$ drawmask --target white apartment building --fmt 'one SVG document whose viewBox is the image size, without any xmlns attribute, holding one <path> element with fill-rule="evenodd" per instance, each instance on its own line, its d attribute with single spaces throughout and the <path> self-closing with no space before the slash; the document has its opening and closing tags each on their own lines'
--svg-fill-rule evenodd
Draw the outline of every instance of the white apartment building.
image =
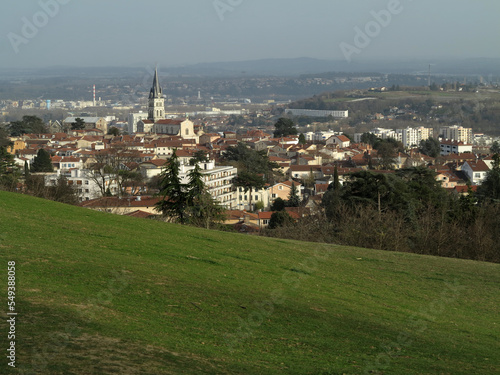
<svg viewBox="0 0 500 375">
<path fill-rule="evenodd" d="M 348 118 L 349 112 L 350 111 L 321 110 L 299 109 L 286 109 L 285 112 L 286 114 L 290 114 L 294 116 L 298 116 L 321 117 L 327 117 L 331 116 L 335 118 Z"/>
<path fill-rule="evenodd" d="M 215 161 L 211 161 L 204 163 L 199 163 L 203 177 L 203 181 L 207 190 L 211 195 L 219 204 L 227 209 L 234 209 L 236 206 L 235 192 L 233 190 L 233 181 L 237 174 L 237 168 L 230 166 L 215 166 Z M 189 172 L 195 168 L 195 166 L 185 164 L 181 164 L 179 176 L 181 180 L 181 183 L 189 183 Z"/>
<path fill-rule="evenodd" d="M 463 142 L 469 144 L 473 144 L 473 139 L 472 128 L 465 128 L 461 126 L 455 125 L 453 126 L 447 126 L 440 129 L 440 134 L 443 139 L 447 139 L 452 140 L 459 142 Z"/>
<path fill-rule="evenodd" d="M 69 185 L 72 186 L 80 201 L 86 201 L 102 197 L 102 192 L 95 178 L 92 178 L 92 171 L 85 169 L 73 169 L 69 170 L 59 170 L 55 173 L 45 174 L 45 186 L 52 186 L 56 185 L 59 178 L 64 176 L 67 180 Z M 111 175 L 106 175 L 104 178 L 104 190 L 109 189 L 112 194 L 114 195 L 118 193 L 118 185 L 115 179 Z"/>
<path fill-rule="evenodd" d="M 391 138 L 396 140 L 402 143 L 405 148 L 407 148 L 419 145 L 421 141 L 432 137 L 433 133 L 433 128 L 427 128 L 423 127 L 413 128 L 408 127 L 405 129 L 395 129 L 397 130 L 382 128 L 375 128 L 369 131 L 377 137 L 382 139 L 386 139 Z M 361 140 L 362 133 L 356 133 L 354 136 L 354 141 L 360 144 Z"/>
</svg>

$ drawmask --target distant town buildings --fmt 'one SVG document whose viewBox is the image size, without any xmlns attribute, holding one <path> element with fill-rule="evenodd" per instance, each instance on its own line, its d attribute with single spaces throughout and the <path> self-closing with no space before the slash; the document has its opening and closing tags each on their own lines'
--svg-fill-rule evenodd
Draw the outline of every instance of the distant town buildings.
<svg viewBox="0 0 500 375">
<path fill-rule="evenodd" d="M 331 116 L 335 118 L 348 118 L 349 114 L 349 111 L 325 110 L 321 110 L 299 109 L 286 109 L 285 113 L 293 116 L 297 116 L 320 117 L 327 117 Z"/>
<path fill-rule="evenodd" d="M 465 128 L 461 126 L 455 125 L 453 126 L 448 126 L 440 128 L 440 134 L 443 139 L 448 139 L 454 141 L 463 142 L 468 144 L 472 144 L 474 139 L 473 138 L 472 128 Z"/>
<path fill-rule="evenodd" d="M 391 138 L 401 142 L 406 149 L 411 147 L 418 146 L 422 140 L 426 140 L 433 136 L 433 128 L 427 128 L 423 127 L 413 128 L 408 127 L 404 129 L 395 129 L 375 128 L 369 131 L 369 133 L 373 134 L 377 137 L 382 139 L 386 139 Z M 357 143 L 361 142 L 361 138 L 364 133 L 356 133 L 354 136 L 354 141 Z"/>
</svg>

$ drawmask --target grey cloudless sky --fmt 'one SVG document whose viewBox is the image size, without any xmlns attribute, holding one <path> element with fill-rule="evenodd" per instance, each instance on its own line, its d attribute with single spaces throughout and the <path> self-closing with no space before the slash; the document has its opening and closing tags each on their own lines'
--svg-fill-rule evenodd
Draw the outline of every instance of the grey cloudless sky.
<svg viewBox="0 0 500 375">
<path fill-rule="evenodd" d="M 56 66 L 137 66 L 157 62 L 164 66 L 172 66 L 205 62 L 250 60 L 254 59 L 308 57 L 333 60 L 346 59 L 340 45 L 354 47 L 350 57 L 353 61 L 376 59 L 477 58 L 500 58 L 499 38 L 500 32 L 500 0 L 248 0 L 2 0 L 0 15 L 0 68 L 23 68 Z M 385 14 L 391 6 L 398 11 L 380 25 L 372 13 Z M 368 25 L 371 36 L 360 41 L 356 28 L 365 32 Z"/>
</svg>

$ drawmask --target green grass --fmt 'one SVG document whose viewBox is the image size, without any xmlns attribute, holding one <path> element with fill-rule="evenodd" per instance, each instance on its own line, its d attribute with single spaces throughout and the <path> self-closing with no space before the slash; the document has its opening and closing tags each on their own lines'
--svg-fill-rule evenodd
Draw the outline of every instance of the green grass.
<svg viewBox="0 0 500 375">
<path fill-rule="evenodd" d="M 497 374 L 500 370 L 500 320 L 500 265 L 468 261 L 263 238 L 211 231 L 101 213 L 24 196 L 0 192 L 0 256 L 2 281 L 0 341 L 6 349 L 6 261 L 15 260 L 17 275 L 17 365 L 26 369 L 10 371 L 4 358 L 0 363 L 0 373 L 51 374 L 274 374 Z"/>
</svg>

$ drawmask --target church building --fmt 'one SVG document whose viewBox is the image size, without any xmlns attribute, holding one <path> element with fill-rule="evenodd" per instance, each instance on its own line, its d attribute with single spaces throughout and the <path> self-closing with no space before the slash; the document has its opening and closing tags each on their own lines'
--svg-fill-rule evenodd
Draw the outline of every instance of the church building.
<svg viewBox="0 0 500 375">
<path fill-rule="evenodd" d="M 157 69 L 156 68 L 152 87 L 150 91 L 148 105 L 148 119 L 140 121 L 137 125 L 137 132 L 142 133 L 153 133 L 161 135 L 179 136 L 185 139 L 194 139 L 198 142 L 198 138 L 194 131 L 194 123 L 188 119 L 165 119 L 165 106 L 162 89 L 160 85 Z"/>
</svg>

